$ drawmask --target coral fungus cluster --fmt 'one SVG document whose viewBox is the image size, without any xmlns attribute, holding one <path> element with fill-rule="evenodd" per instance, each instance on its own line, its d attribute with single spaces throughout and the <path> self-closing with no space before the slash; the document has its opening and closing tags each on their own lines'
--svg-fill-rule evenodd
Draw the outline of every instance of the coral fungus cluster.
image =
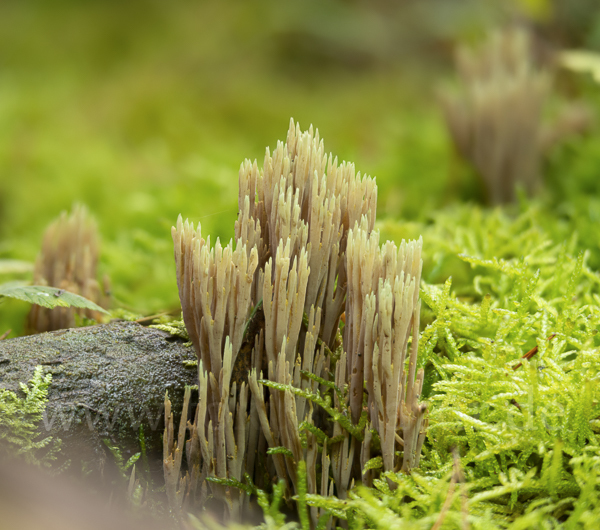
<svg viewBox="0 0 600 530">
<path fill-rule="evenodd" d="M 470 161 L 482 178 L 491 203 L 496 204 L 511 202 L 516 198 L 515 186 L 518 182 L 531 195 L 539 186 L 544 134 L 541 117 L 543 106 L 550 88 L 550 76 L 548 70 L 536 66 L 533 56 L 532 39 L 524 29 L 514 29 L 493 33 L 482 48 L 475 51 L 462 46 L 458 49 L 456 61 L 462 89 L 460 94 L 445 94 L 442 101 L 449 130 L 459 153 Z"/>
<path fill-rule="evenodd" d="M 34 284 L 54 287 L 80 295 L 103 307 L 109 307 L 106 295 L 108 278 L 104 280 L 104 290 L 96 280 L 99 254 L 98 231 L 95 223 L 83 205 L 76 205 L 71 215 L 63 211 L 58 219 L 50 224 L 44 234 L 41 251 L 36 261 L 34 273 Z M 75 327 L 75 313 L 98 321 L 101 316 L 98 312 L 88 309 L 78 309 L 71 307 L 58 307 L 51 310 L 34 304 L 28 316 L 26 327 L 31 332 L 42 332 Z"/>
<path fill-rule="evenodd" d="M 171 506 L 178 510 L 187 495 L 201 502 L 210 496 L 223 501 L 230 517 L 239 518 L 249 502 L 248 491 L 269 490 L 273 481 L 282 483 L 287 497 L 304 493 L 343 498 L 356 482 L 371 483 L 382 471 L 407 470 L 417 465 L 424 436 L 426 405 L 418 403 L 424 375 L 417 367 L 422 240 L 379 245 L 379 232 L 374 229 L 377 193 L 375 179 L 355 172 L 354 165 L 326 155 L 318 131 L 302 132 L 292 119 L 285 144 L 280 141 L 272 154 L 267 148 L 262 170 L 248 160 L 241 165 L 239 177 L 239 213 L 235 228 L 236 241 L 224 246 L 203 238 L 201 229 L 179 219 L 172 231 L 177 269 L 177 280 L 185 324 L 199 360 L 199 403 L 186 447 L 189 476 L 179 479 L 184 430 L 175 443 L 172 425 L 165 436 L 165 473 Z M 312 505 L 309 512 L 313 526 L 325 509 Z M 240 362 L 249 372 L 235 377 Z"/>
</svg>

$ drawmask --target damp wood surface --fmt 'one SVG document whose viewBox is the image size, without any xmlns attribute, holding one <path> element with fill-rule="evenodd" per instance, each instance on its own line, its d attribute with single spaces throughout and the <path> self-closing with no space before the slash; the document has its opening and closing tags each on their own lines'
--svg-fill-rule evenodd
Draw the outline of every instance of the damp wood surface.
<svg viewBox="0 0 600 530">
<path fill-rule="evenodd" d="M 93 468 L 102 469 L 106 462 L 111 460 L 105 439 L 120 448 L 125 459 L 140 450 L 140 424 L 143 431 L 146 448 L 149 454 L 160 454 L 164 427 L 163 408 L 165 392 L 168 391 L 177 425 L 185 386 L 197 384 L 197 369 L 193 363 L 196 359 L 193 348 L 184 345 L 183 341 L 161 331 L 130 322 L 114 322 L 109 324 L 62 330 L 0 341 L 0 386 L 23 395 L 19 383 L 26 383 L 32 378 L 36 366 L 42 365 L 44 374 L 52 374 L 45 416 L 39 427 L 41 436 L 51 436 L 62 439 L 62 454 L 77 462 L 80 460 Z"/>
</svg>

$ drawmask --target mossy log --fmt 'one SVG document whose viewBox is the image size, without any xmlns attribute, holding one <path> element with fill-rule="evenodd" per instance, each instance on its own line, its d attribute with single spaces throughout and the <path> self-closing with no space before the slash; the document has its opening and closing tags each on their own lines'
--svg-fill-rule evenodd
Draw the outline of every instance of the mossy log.
<svg viewBox="0 0 600 530">
<path fill-rule="evenodd" d="M 22 394 L 19 384 L 28 382 L 32 377 L 36 366 L 42 365 L 45 373 L 52 373 L 52 382 L 49 388 L 46 412 L 39 428 L 42 436 L 50 435 L 62 440 L 61 455 L 75 466 L 83 465 L 87 469 L 104 469 L 105 463 L 113 461 L 106 442 L 118 448 L 125 460 L 132 454 L 141 450 L 140 429 L 148 454 L 157 456 L 162 449 L 161 437 L 164 428 L 163 405 L 166 390 L 171 400 L 173 413 L 177 415 L 182 407 L 184 386 L 197 384 L 196 356 L 193 348 L 185 345 L 182 340 L 161 331 L 130 322 L 115 322 L 105 325 L 68 329 L 13 339 L 0 341 L 0 386 Z"/>
</svg>

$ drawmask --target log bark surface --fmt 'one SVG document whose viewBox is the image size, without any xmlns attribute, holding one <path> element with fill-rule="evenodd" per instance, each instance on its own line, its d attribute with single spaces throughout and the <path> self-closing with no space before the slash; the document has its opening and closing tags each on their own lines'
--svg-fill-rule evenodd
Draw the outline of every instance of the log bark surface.
<svg viewBox="0 0 600 530">
<path fill-rule="evenodd" d="M 62 456 L 71 460 L 71 465 L 103 469 L 105 463 L 112 460 L 105 439 L 118 446 L 125 460 L 132 454 L 140 451 L 140 425 L 143 430 L 147 453 L 157 454 L 162 450 L 161 436 L 164 428 L 163 407 L 165 392 L 168 391 L 174 416 L 180 413 L 185 385 L 197 385 L 197 369 L 191 362 L 197 360 L 193 348 L 184 345 L 183 341 L 161 331 L 129 322 L 116 322 L 104 325 L 69 329 L 0 341 L 0 386 L 22 394 L 18 383 L 27 383 L 32 377 L 36 366 L 42 365 L 45 373 L 52 373 L 45 416 L 40 425 L 41 434 L 62 439 Z"/>
</svg>

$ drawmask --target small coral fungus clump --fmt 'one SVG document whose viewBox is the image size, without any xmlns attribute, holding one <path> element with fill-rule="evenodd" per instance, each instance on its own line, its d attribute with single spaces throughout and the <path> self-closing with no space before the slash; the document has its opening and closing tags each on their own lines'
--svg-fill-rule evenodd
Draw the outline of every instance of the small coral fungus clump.
<svg viewBox="0 0 600 530">
<path fill-rule="evenodd" d="M 58 219 L 49 225 L 44 234 L 41 253 L 37 257 L 34 273 L 34 284 L 54 287 L 80 295 L 103 307 L 107 307 L 107 301 L 96 279 L 99 251 L 97 227 L 84 206 L 76 205 L 70 217 L 63 211 Z M 30 332 L 41 332 L 67 328 L 75 326 L 75 313 L 97 320 L 102 316 L 98 313 L 88 309 L 77 309 L 70 307 L 58 307 L 50 310 L 34 304 L 27 318 L 27 327 Z"/>
<path fill-rule="evenodd" d="M 543 105 L 549 91 L 549 72 L 536 67 L 533 58 L 532 41 L 528 33 L 521 29 L 511 29 L 504 32 L 494 33 L 480 50 L 472 50 L 462 47 L 457 52 L 457 68 L 461 79 L 462 93 L 456 95 L 444 94 L 443 103 L 447 124 L 454 142 L 460 154 L 470 161 L 483 179 L 490 202 L 497 204 L 515 201 L 515 187 L 518 182 L 531 195 L 539 185 L 544 132 L 541 117 Z"/>
<path fill-rule="evenodd" d="M 235 228 L 236 242 L 223 247 L 218 239 L 212 248 L 209 238 L 180 218 L 172 230 L 180 296 L 184 320 L 199 360 L 199 402 L 187 447 L 189 477 L 178 479 L 183 430 L 176 446 L 172 428 L 167 429 L 165 459 L 167 490 L 173 510 L 179 510 L 187 492 L 203 501 L 210 495 L 225 502 L 227 514 L 238 519 L 251 498 L 245 493 L 269 490 L 273 482 L 282 481 L 287 496 L 313 494 L 346 498 L 348 489 L 360 481 L 369 485 L 383 471 L 407 471 L 417 465 L 424 437 L 426 405 L 418 404 L 424 375 L 417 367 L 422 240 L 379 245 L 379 233 L 374 229 L 377 189 L 374 178 L 356 173 L 354 165 L 326 155 L 317 130 L 304 132 L 292 120 L 285 145 L 280 141 L 272 155 L 267 148 L 262 170 L 248 160 L 242 164 L 239 177 L 239 213 Z M 312 526 L 328 510 L 315 504 L 308 511 Z M 250 372 L 243 378 L 232 376 L 242 357 Z"/>
</svg>

